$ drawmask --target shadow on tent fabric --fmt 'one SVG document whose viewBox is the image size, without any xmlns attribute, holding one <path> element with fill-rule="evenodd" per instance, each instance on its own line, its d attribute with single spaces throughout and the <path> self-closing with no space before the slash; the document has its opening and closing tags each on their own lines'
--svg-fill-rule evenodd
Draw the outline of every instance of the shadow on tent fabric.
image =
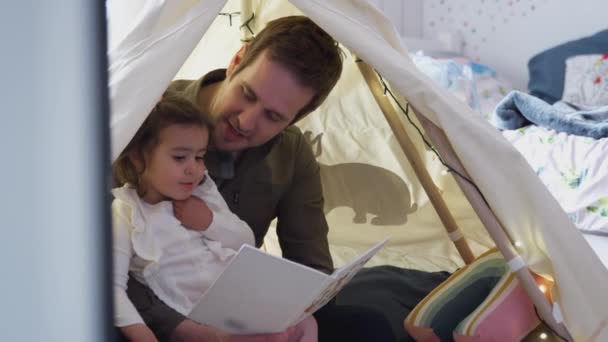
<svg viewBox="0 0 608 342">
<path fill-rule="evenodd" d="M 400 176 L 388 169 L 369 164 L 352 162 L 347 163 L 325 164 L 318 160 L 323 150 L 322 140 L 324 133 L 320 133 L 313 137 L 313 132 L 307 130 L 303 132 L 305 138 L 311 146 L 319 165 L 324 197 L 324 213 L 327 214 L 336 208 L 347 207 L 353 209 L 353 216 L 352 223 L 357 224 L 367 223 L 367 214 L 373 215 L 369 223 L 376 226 L 395 225 L 401 225 L 407 223 L 407 216 L 418 209 L 417 204 L 411 201 L 412 196 L 408 186 Z"/>
</svg>

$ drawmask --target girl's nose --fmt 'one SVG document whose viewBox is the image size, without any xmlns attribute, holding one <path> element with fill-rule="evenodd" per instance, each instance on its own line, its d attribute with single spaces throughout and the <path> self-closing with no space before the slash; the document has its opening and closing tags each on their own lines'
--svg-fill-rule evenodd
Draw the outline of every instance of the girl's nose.
<svg viewBox="0 0 608 342">
<path fill-rule="evenodd" d="M 195 174 L 197 169 L 196 164 L 196 162 L 191 162 L 193 161 L 189 162 L 185 169 L 185 173 L 188 175 L 193 175 Z"/>
<path fill-rule="evenodd" d="M 189 162 L 185 169 L 185 173 L 188 175 L 203 175 L 206 169 L 205 165 L 200 162 L 196 160 L 192 160 L 194 161 Z"/>
</svg>

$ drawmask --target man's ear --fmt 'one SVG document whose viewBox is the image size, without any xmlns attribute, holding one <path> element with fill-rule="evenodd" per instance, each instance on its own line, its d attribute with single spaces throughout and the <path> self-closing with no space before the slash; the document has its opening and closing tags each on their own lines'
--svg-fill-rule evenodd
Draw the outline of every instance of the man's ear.
<svg viewBox="0 0 608 342">
<path fill-rule="evenodd" d="M 241 62 L 245 52 L 247 49 L 248 45 L 247 43 L 243 43 L 241 47 L 232 58 L 226 72 L 226 76 L 229 77 L 231 76 L 236 68 Z"/>
</svg>

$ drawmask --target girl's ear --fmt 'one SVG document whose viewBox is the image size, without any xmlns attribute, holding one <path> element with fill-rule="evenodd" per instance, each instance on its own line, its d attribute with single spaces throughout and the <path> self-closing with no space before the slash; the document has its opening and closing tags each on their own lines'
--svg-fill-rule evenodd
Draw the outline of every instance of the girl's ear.
<svg viewBox="0 0 608 342">
<path fill-rule="evenodd" d="M 143 153 L 135 149 L 133 150 L 132 150 L 127 153 L 127 157 L 131 163 L 135 166 L 137 172 L 139 173 L 143 171 L 145 163 L 143 155 Z"/>
</svg>

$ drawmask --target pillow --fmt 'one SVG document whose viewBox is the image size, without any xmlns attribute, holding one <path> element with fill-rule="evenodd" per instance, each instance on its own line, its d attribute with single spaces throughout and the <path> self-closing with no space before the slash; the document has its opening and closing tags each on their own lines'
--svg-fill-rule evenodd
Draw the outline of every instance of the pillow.
<svg viewBox="0 0 608 342">
<path fill-rule="evenodd" d="M 459 342 L 503 340 L 513 341 L 520 340 L 531 332 L 540 322 L 534 310 L 534 305 L 498 250 L 494 248 L 483 254 L 470 264 L 455 273 L 433 291 L 413 309 L 404 322 L 405 329 L 417 341 L 455 341 Z M 538 276 L 536 282 L 541 282 Z"/>
<path fill-rule="evenodd" d="M 566 69 L 564 89 L 562 100 L 581 106 L 592 107 L 608 105 L 608 54 L 594 54 L 592 55 L 582 55 L 571 57 L 566 60 Z M 605 51 L 608 51 L 608 45 Z"/>
<path fill-rule="evenodd" d="M 591 54 L 601 54 L 607 52 L 608 44 L 608 30 L 603 30 L 591 36 L 565 43 L 544 51 L 532 57 L 528 63 L 529 78 L 528 89 L 531 94 L 551 104 L 561 99 L 564 87 L 565 63 L 567 58 L 578 55 Z"/>
</svg>

